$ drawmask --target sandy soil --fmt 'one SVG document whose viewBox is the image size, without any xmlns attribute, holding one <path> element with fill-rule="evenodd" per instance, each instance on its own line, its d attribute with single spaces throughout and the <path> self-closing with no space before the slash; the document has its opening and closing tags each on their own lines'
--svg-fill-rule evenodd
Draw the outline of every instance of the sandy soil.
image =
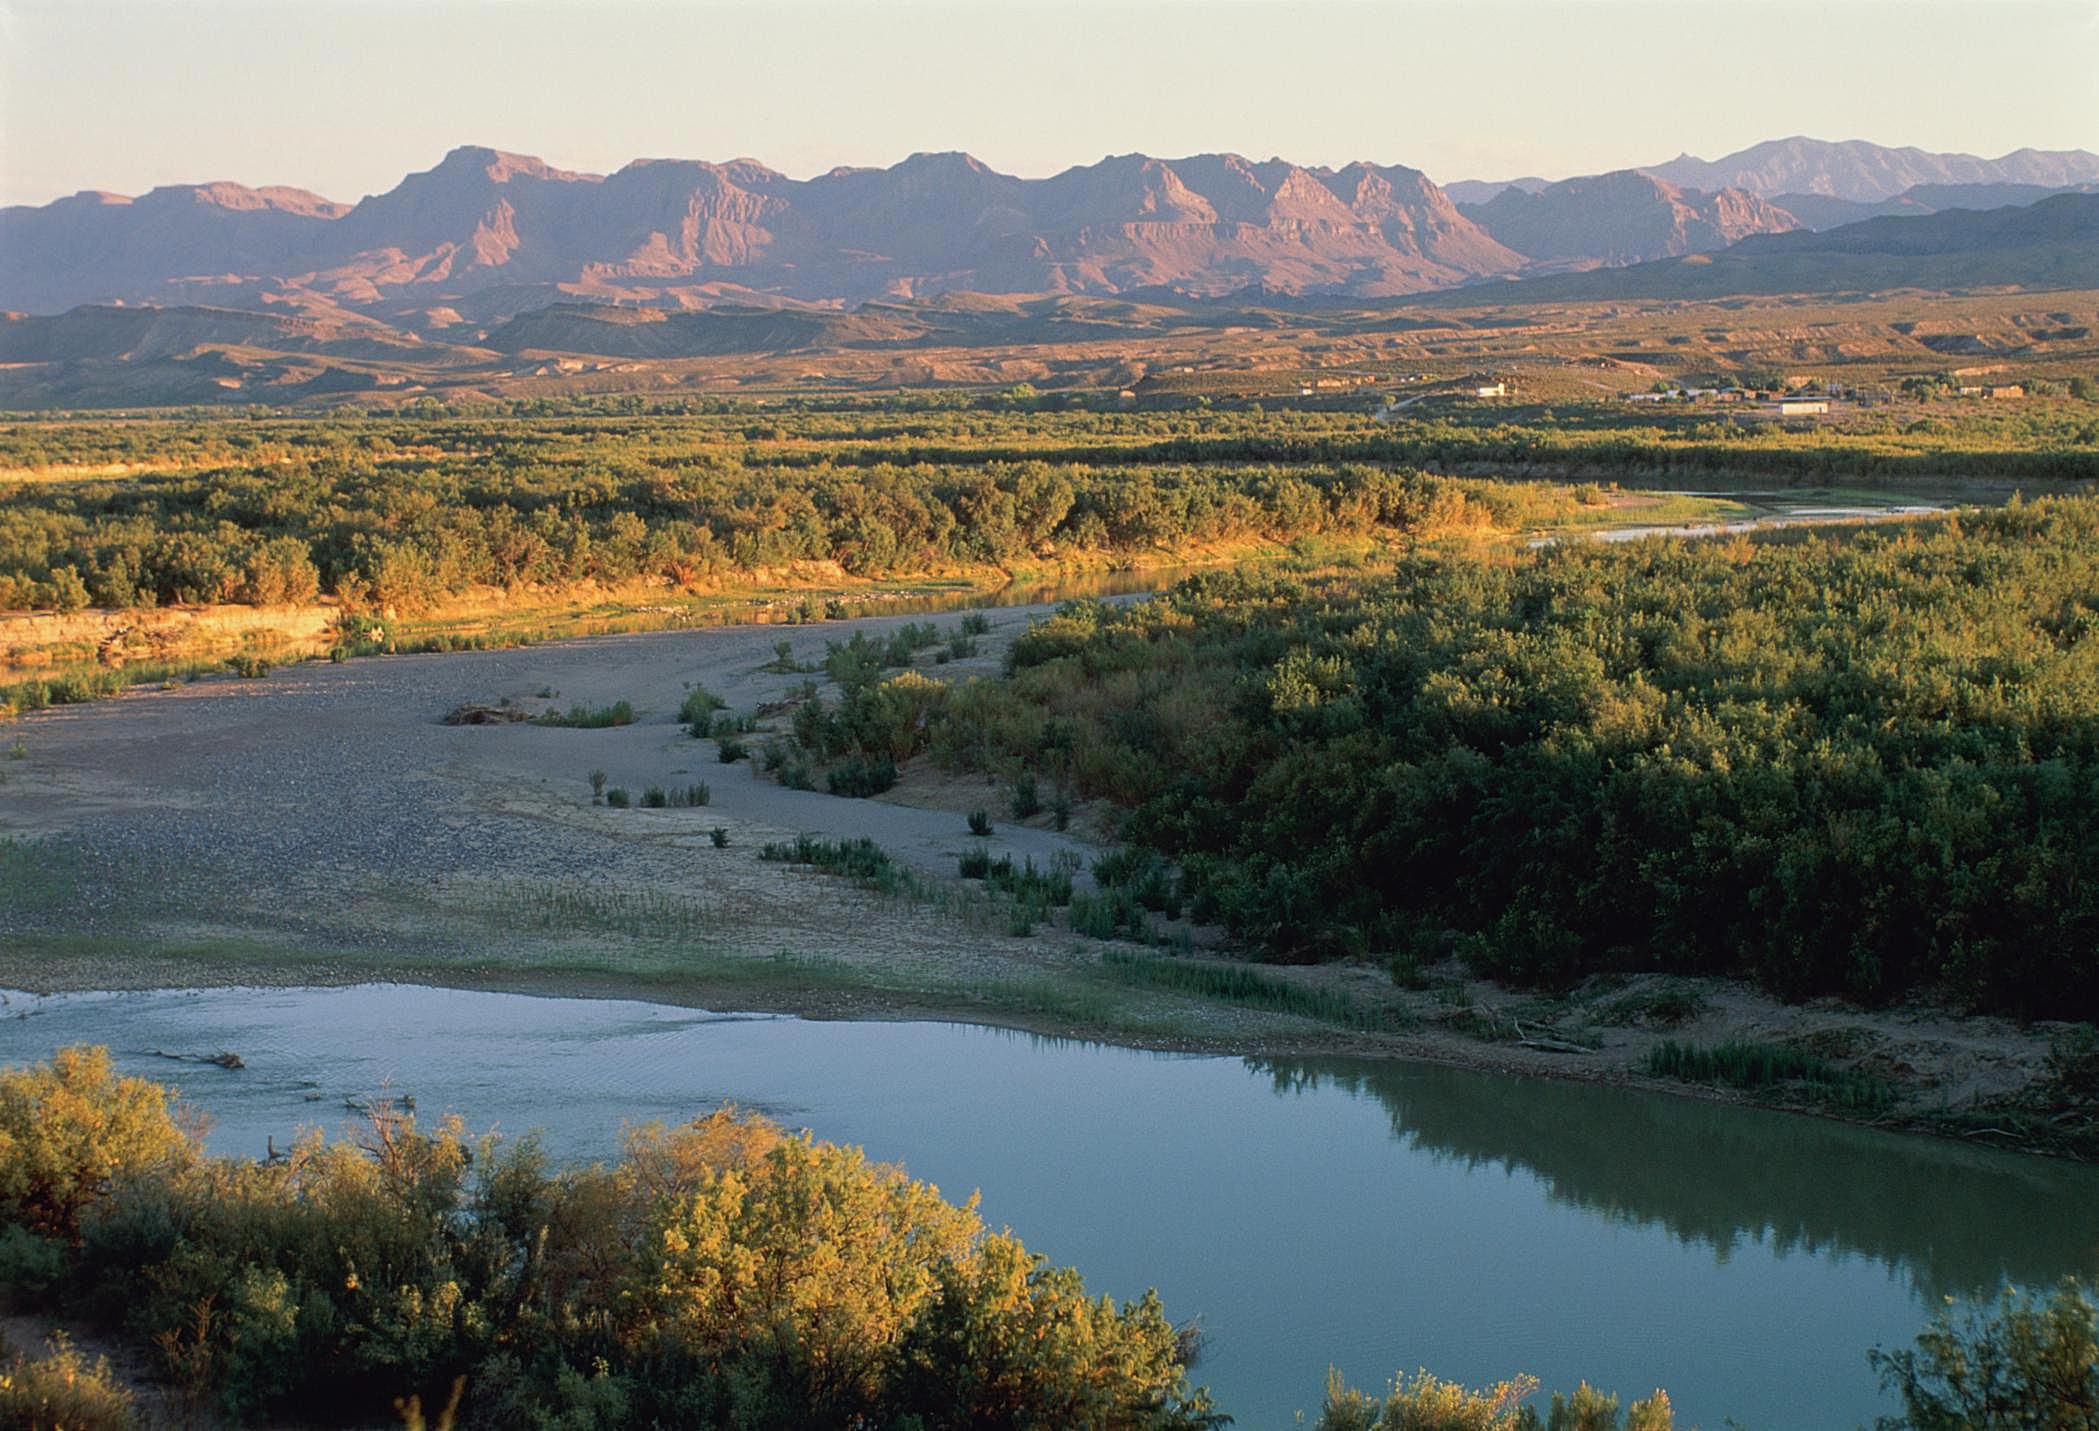
<svg viewBox="0 0 2099 1431">
<path fill-rule="evenodd" d="M 32 990 L 407 980 L 846 1016 L 955 1017 L 1151 1046 L 1256 1054 L 1338 1051 L 1406 1056 L 1540 1075 L 1641 1083 L 1647 1053 L 1660 1039 L 1790 1041 L 1899 1085 L 1906 1096 L 1894 1122 L 1935 1123 L 2014 1145 L 2027 1134 L 1988 1134 L 1988 1109 L 2024 1100 L 2043 1074 L 2050 1030 L 1917 1010 L 1863 1011 L 1828 1002 L 1792 1008 L 1723 981 L 1597 980 L 1565 997 L 1534 997 L 1471 979 L 1453 962 L 1408 992 L 1376 966 L 1265 969 L 1269 977 L 1346 995 L 1385 1026 L 1377 1031 L 1144 987 L 1107 977 L 1101 945 L 1048 924 L 1016 938 L 1007 907 L 954 876 L 972 807 L 993 812 L 992 851 L 1037 861 L 1096 854 L 1110 812 L 1081 806 L 1068 833 L 1005 818 L 1002 789 L 919 765 L 885 798 L 859 801 L 782 788 L 746 762 L 726 765 L 674 720 L 688 687 L 700 683 L 742 712 L 783 707 L 809 675 L 773 670 L 778 640 L 805 666 L 856 627 L 880 634 L 907 617 L 790 627 L 760 626 L 607 637 L 512 650 L 305 664 L 257 680 L 215 679 L 30 715 L 6 732 L 19 757 L 0 759 L 0 843 L 0 921 L 0 986 Z M 924 881 L 923 898 L 888 898 L 826 874 L 759 860 L 761 845 L 800 833 L 871 838 Z M 441 723 L 453 707 L 474 702 L 533 711 L 620 701 L 636 706 L 636 724 L 607 730 Z M 705 808 L 615 809 L 591 801 L 590 771 L 627 790 L 709 784 Z M 931 669 L 945 679 L 995 675 L 1010 637 L 1043 608 L 995 609 L 977 657 Z"/>
</svg>

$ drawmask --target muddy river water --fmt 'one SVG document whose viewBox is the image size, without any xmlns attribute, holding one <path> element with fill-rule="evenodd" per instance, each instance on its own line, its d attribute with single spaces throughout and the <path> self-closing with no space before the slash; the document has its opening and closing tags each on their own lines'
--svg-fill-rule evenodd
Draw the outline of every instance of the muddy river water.
<svg viewBox="0 0 2099 1431">
<path fill-rule="evenodd" d="M 20 1064 L 74 1041 L 108 1044 L 123 1069 L 173 1083 L 211 1119 L 214 1151 L 256 1156 L 303 1124 L 342 1129 L 354 1103 L 384 1093 L 413 1095 L 423 1117 L 454 1109 L 475 1129 L 540 1130 L 553 1152 L 578 1160 L 610 1155 L 622 1123 L 687 1118 L 730 1100 L 900 1164 L 956 1199 L 981 1189 L 985 1218 L 1121 1298 L 1157 1286 L 1173 1318 L 1201 1317 L 1208 1339 L 1198 1374 L 1242 1428 L 1286 1427 L 1315 1409 L 1329 1363 L 1366 1386 L 1419 1366 L 1476 1384 L 1526 1370 L 1559 1387 L 1583 1378 L 1632 1396 L 1666 1384 L 1684 1425 L 1799 1428 L 1857 1426 L 1888 1410 L 1864 1356 L 1870 1345 L 1906 1345 L 1944 1295 L 1988 1294 L 2007 1279 L 2032 1286 L 2099 1266 L 2099 1171 L 1788 1116 L 1615 1090 L 1383 1061 L 1265 1061 L 1157 1054 L 953 1024 L 811 1021 L 642 1004 L 367 984 L 346 988 L 5 996 L 0 1063 Z M 240 1053 L 239 1072 L 168 1057 Z"/>
</svg>

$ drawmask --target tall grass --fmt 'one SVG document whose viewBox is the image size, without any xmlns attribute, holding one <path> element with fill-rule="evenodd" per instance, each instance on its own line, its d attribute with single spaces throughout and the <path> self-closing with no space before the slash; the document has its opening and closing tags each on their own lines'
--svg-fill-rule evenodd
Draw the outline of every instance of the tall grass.
<svg viewBox="0 0 2099 1431">
<path fill-rule="evenodd" d="M 587 707 L 579 703 L 572 705 L 566 713 L 551 708 L 532 722 L 537 725 L 562 728 L 599 729 L 625 726 L 633 723 L 635 716 L 633 706 L 625 699 L 606 706 Z"/>
<path fill-rule="evenodd" d="M 1819 1055 L 1781 1045 L 1754 1041 L 1732 1041 L 1705 1047 L 1668 1040 L 1656 1046 L 1649 1055 L 1646 1071 L 1656 1076 L 1759 1092 L 1795 1089 L 1815 1099 L 1852 1112 L 1878 1112 L 1892 1105 L 1896 1094 L 1891 1085 L 1872 1076 L 1841 1068 Z"/>
<path fill-rule="evenodd" d="M 1374 1030 L 1395 1026 L 1390 1011 L 1365 1005 L 1337 991 L 1303 987 L 1240 965 L 1160 957 L 1110 950 L 1104 954 L 1101 969 L 1107 977 L 1124 984 L 1179 993 L 1266 1012 L 1292 1015 L 1355 1029 Z"/>
</svg>

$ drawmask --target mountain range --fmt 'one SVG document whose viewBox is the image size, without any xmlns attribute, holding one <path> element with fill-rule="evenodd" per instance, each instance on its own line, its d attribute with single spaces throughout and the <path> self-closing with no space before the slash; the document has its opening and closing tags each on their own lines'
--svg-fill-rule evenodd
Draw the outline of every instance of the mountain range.
<svg viewBox="0 0 2099 1431">
<path fill-rule="evenodd" d="M 1992 288 L 2099 289 L 2099 193 L 2059 192 L 2027 206 L 1879 217 L 1826 230 L 1751 235 L 1719 252 L 1693 254 L 1605 270 L 1540 277 L 1502 286 L 1505 300 L 1554 301 L 1641 298 L 1690 299 L 1770 294 L 1867 292 L 1906 288 L 1972 291 Z M 1482 301 L 1480 290 L 1428 296 L 1424 301 Z"/>
<path fill-rule="evenodd" d="M 575 300 L 691 309 L 725 304 L 838 306 L 964 291 L 1041 294 L 1389 298 L 1508 276 L 1632 263 L 1718 250 L 1743 237 L 1998 199 L 2019 203 L 2064 186 L 2099 182 L 2099 155 L 2024 151 L 1995 160 L 1791 138 L 1709 162 L 1686 156 L 1662 165 L 1570 180 L 1456 185 L 1462 204 L 1416 169 L 1360 161 L 1337 169 L 1211 153 L 1170 160 L 1130 153 L 1035 180 L 1001 174 L 964 153 L 920 153 L 886 169 L 842 168 L 796 180 L 755 161 L 638 160 L 607 176 L 574 172 L 494 148 L 462 147 L 386 192 L 346 205 L 300 189 L 221 182 L 164 187 L 135 198 L 91 190 L 39 207 L 0 208 L 0 308 L 51 313 L 83 303 L 137 302 L 366 315 L 424 334 Z"/>
<path fill-rule="evenodd" d="M 1521 268 L 1525 260 L 1484 233 L 1418 170 L 1359 162 L 1336 170 L 1213 154 L 1168 161 L 1132 153 L 1035 181 L 997 173 L 965 153 L 919 154 L 887 169 L 840 169 L 796 181 L 754 161 L 638 160 L 608 177 L 567 172 L 530 157 L 469 146 L 384 193 L 347 207 L 298 190 L 215 184 L 157 189 L 137 199 L 88 192 L 38 208 L 0 209 L 0 307 L 47 312 L 109 300 L 342 308 L 439 325 L 462 316 L 481 322 L 566 297 L 692 307 L 724 302 L 851 303 L 959 291 L 1114 294 L 1156 288 L 1199 297 L 1253 288 L 1377 297 L 1424 291 Z"/>
</svg>

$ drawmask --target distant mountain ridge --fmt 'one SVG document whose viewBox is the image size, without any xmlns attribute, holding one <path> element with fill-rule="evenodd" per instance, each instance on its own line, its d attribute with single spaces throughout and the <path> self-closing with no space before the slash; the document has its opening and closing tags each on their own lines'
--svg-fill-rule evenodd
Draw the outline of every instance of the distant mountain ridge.
<svg viewBox="0 0 2099 1431">
<path fill-rule="evenodd" d="M 92 301 L 289 303 L 401 316 L 419 307 L 467 307 L 495 318 L 566 297 L 702 306 L 723 301 L 846 303 L 956 291 L 1116 294 L 1155 287 L 1201 297 L 1249 288 L 1373 297 L 1420 292 L 1522 267 L 1523 259 L 1484 234 L 1419 170 L 1358 162 L 1337 170 L 1214 154 L 1167 161 L 1133 153 L 1034 181 L 997 173 L 966 154 L 917 154 L 888 169 L 841 169 L 799 181 L 752 161 L 639 160 L 606 177 L 562 171 L 532 157 L 467 146 L 387 192 L 347 207 L 301 192 L 216 184 L 163 188 L 136 200 L 87 193 L 41 207 L 0 209 L 0 307 L 49 312 Z"/>
<path fill-rule="evenodd" d="M 1500 285 L 1500 301 L 1569 301 L 1636 298 L 1692 299 L 1738 295 L 1882 291 L 1898 288 L 1962 289 L 2012 287 L 2069 289 L 2099 287 L 2099 193 L 2059 193 L 2027 206 L 1978 211 L 1958 208 L 1922 215 L 1880 217 L 1827 230 L 1752 235 L 1723 250 L 1657 260 L 1626 267 L 1529 279 Z M 1482 301 L 1482 291 L 1470 288 L 1462 294 L 1436 295 L 1426 301 Z"/>
<path fill-rule="evenodd" d="M 1976 184 L 2028 184 L 2056 190 L 2099 181 L 2099 155 L 2082 150 L 2046 151 L 2024 148 L 1990 160 L 1967 154 L 1934 153 L 1914 148 L 1892 148 L 1858 140 L 1835 142 L 1798 136 L 1765 142 L 1709 162 L 1685 153 L 1665 163 L 1645 166 L 1642 171 L 1683 187 L 1707 190 L 1734 187 L 1768 198 L 1787 193 L 1824 195 L 1862 204 L 1887 200 L 1919 185 Z"/>
<path fill-rule="evenodd" d="M 1639 171 L 1630 170 L 1568 180 L 1529 191 L 1511 185 L 1483 204 L 1460 205 L 1461 211 L 1498 241 L 1541 265 L 1567 268 L 1613 265 L 1720 249 L 1750 234 L 1787 232 L 1799 226 L 1793 216 L 1743 189 L 1724 189 L 1711 194 L 1683 188 Z"/>
</svg>

